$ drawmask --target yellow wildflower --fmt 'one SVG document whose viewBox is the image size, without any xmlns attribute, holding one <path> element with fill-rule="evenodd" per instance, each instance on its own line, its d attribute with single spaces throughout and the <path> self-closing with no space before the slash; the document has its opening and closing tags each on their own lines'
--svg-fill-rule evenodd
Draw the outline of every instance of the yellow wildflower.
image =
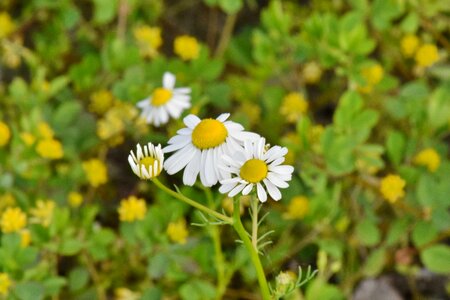
<svg viewBox="0 0 450 300">
<path fill-rule="evenodd" d="M 38 129 L 40 136 L 44 139 L 49 139 L 53 138 L 54 134 L 54 132 L 47 122 L 39 122 L 38 125 Z"/>
<path fill-rule="evenodd" d="M 19 231 L 26 226 L 27 220 L 25 213 L 19 208 L 15 207 L 13 208 L 11 207 L 6 209 L 3 213 L 1 217 L 0 224 L 1 229 L 3 233 L 10 233 Z"/>
<path fill-rule="evenodd" d="M 191 36 L 186 35 L 182 35 L 177 37 L 174 42 L 174 51 L 181 59 L 186 61 L 191 60 L 198 58 L 200 51 L 200 46 L 196 38 Z"/>
<path fill-rule="evenodd" d="M 31 209 L 30 210 L 30 214 L 32 215 L 32 219 L 30 221 L 34 223 L 40 224 L 45 227 L 49 226 L 52 220 L 54 210 L 56 205 L 54 201 L 52 200 L 37 200 L 36 207 Z"/>
<path fill-rule="evenodd" d="M 7 296 L 8 294 L 9 287 L 13 284 L 12 283 L 7 273 L 0 273 L 0 296 Z"/>
<path fill-rule="evenodd" d="M 420 42 L 418 37 L 417 36 L 412 34 L 408 34 L 401 39 L 401 50 L 402 52 L 405 57 L 411 57 L 415 54 Z"/>
<path fill-rule="evenodd" d="M 20 132 L 20 137 L 24 143 L 28 146 L 30 146 L 34 143 L 36 139 L 34 135 L 28 132 L 22 132 L 21 134 Z"/>
<path fill-rule="evenodd" d="M 309 62 L 307 63 L 306 63 L 303 69 L 303 76 L 306 83 L 311 84 L 317 83 L 320 79 L 322 75 L 322 70 L 320 67 L 320 65 L 315 62 Z"/>
<path fill-rule="evenodd" d="M 380 82 L 382 80 L 384 73 L 383 67 L 379 64 L 375 64 L 368 67 L 363 68 L 362 73 L 363 78 L 364 78 L 367 85 L 374 86 Z"/>
<path fill-rule="evenodd" d="M 1 121 L 0 122 L 0 147 L 5 146 L 9 141 L 11 136 L 11 132 L 7 124 Z"/>
<path fill-rule="evenodd" d="M 138 44 L 142 56 L 151 57 L 149 58 L 156 56 L 158 52 L 157 51 L 162 44 L 161 29 L 157 27 L 150 27 L 146 25 L 135 28 L 133 31 L 133 34 Z"/>
<path fill-rule="evenodd" d="M 108 179 L 108 175 L 106 166 L 101 160 L 97 159 L 92 159 L 82 163 L 82 166 L 89 182 L 93 187 L 97 187 L 102 184 L 106 183 Z"/>
<path fill-rule="evenodd" d="M 0 212 L 5 208 L 14 205 L 16 201 L 14 197 L 11 193 L 7 193 L 5 194 L 0 196 Z"/>
<path fill-rule="evenodd" d="M 302 219 L 308 213 L 309 209 L 309 200 L 304 196 L 297 196 L 293 198 L 292 198 L 288 206 L 287 211 L 285 215 L 286 218 L 291 219 Z"/>
<path fill-rule="evenodd" d="M 427 167 L 430 172 L 434 172 L 439 168 L 440 164 L 440 157 L 438 153 L 432 148 L 428 148 L 421 151 L 414 157 L 413 161 L 415 164 Z"/>
<path fill-rule="evenodd" d="M 83 200 L 83 198 L 81 194 L 76 192 L 70 192 L 68 195 L 68 201 L 70 205 L 71 206 L 75 208 L 80 206 L 82 204 Z"/>
<path fill-rule="evenodd" d="M 140 299 L 141 295 L 138 293 L 132 291 L 124 287 L 120 287 L 115 289 L 114 292 L 115 297 L 114 300 L 136 300 Z"/>
<path fill-rule="evenodd" d="M 15 25 L 9 14 L 6 12 L 1 12 L 0 15 L 0 39 L 4 38 L 11 34 L 14 30 L 15 29 Z"/>
<path fill-rule="evenodd" d="M 38 142 L 36 149 L 37 152 L 41 157 L 51 159 L 59 159 L 63 157 L 63 149 L 62 145 L 58 140 L 51 138 L 47 138 Z"/>
<path fill-rule="evenodd" d="M 20 230 L 21 242 L 21 247 L 24 248 L 28 247 L 30 245 L 31 241 L 31 234 L 29 230 L 25 229 L 21 231 Z"/>
<path fill-rule="evenodd" d="M 418 66 L 423 67 L 428 67 L 432 65 L 439 60 L 439 55 L 437 47 L 433 44 L 425 44 L 421 46 L 420 46 L 415 55 L 415 60 Z"/>
<path fill-rule="evenodd" d="M 135 196 L 131 196 L 127 198 L 120 201 L 120 206 L 118 209 L 119 217 L 120 221 L 127 222 L 132 222 L 138 220 L 144 220 L 147 210 L 146 203 L 144 199 L 138 198 Z"/>
<path fill-rule="evenodd" d="M 111 92 L 107 90 L 103 89 L 92 94 L 90 98 L 89 110 L 92 112 L 102 115 L 103 114 L 113 105 L 114 98 Z"/>
<path fill-rule="evenodd" d="M 391 174 L 386 176 L 381 180 L 380 189 L 380 191 L 383 197 L 391 203 L 394 203 L 405 195 L 404 188 L 406 184 L 406 183 L 400 176 Z"/>
<path fill-rule="evenodd" d="M 124 123 L 120 117 L 115 114 L 108 112 L 105 116 L 104 118 L 100 119 L 97 123 L 97 135 L 103 140 L 107 140 L 112 138 L 117 135 L 121 135 L 125 128 L 125 127 Z"/>
<path fill-rule="evenodd" d="M 285 96 L 283 100 L 282 104 L 280 108 L 280 113 L 285 116 L 288 122 L 294 123 L 298 121 L 300 117 L 306 113 L 308 109 L 308 103 L 302 94 L 296 92 L 292 92 Z"/>
<path fill-rule="evenodd" d="M 186 226 L 186 221 L 183 219 L 181 219 L 175 222 L 170 222 L 166 231 L 171 241 L 181 244 L 185 244 L 188 236 L 188 232 Z"/>
</svg>

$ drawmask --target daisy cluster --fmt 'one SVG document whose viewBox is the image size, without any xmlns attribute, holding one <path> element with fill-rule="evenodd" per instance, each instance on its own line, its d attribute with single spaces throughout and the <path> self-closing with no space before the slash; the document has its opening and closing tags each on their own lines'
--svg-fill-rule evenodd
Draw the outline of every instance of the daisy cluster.
<svg viewBox="0 0 450 300">
<path fill-rule="evenodd" d="M 163 167 L 170 176 L 183 170 L 183 184 L 190 186 L 194 185 L 198 178 L 205 187 L 210 187 L 220 183 L 219 191 L 232 197 L 240 193 L 247 195 L 254 191 L 261 202 L 267 201 L 267 193 L 273 200 L 281 200 L 280 188 L 287 188 L 293 172 L 293 166 L 283 165 L 288 150 L 284 147 L 267 145 L 265 139 L 256 133 L 245 131 L 241 124 L 229 120 L 230 113 L 223 113 L 214 119 L 210 118 L 202 119 L 192 114 L 187 115 L 183 120 L 185 127 L 178 130 L 176 135 L 170 138 L 166 147 L 156 146 L 150 143 L 142 148 L 138 143 L 136 154 L 131 151 L 128 159 L 134 173 L 142 179 L 151 179 L 159 174 Z M 167 71 L 163 76 L 163 87 L 156 89 L 150 97 L 138 102 L 137 106 L 142 109 L 142 117 L 146 119 L 147 123 L 159 126 L 168 122 L 170 118 L 179 118 L 183 110 L 190 107 L 190 88 L 175 88 L 175 76 Z M 170 157 L 164 161 L 164 153 L 172 153 Z"/>
</svg>

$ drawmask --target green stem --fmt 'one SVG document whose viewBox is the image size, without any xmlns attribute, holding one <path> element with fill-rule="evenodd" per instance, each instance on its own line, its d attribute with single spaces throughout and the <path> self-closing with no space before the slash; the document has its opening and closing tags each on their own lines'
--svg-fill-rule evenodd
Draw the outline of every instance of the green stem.
<svg viewBox="0 0 450 300">
<path fill-rule="evenodd" d="M 258 199 L 256 199 L 253 195 L 251 199 L 252 220 L 252 243 L 256 251 L 258 251 L 257 242 L 258 244 Z"/>
<path fill-rule="evenodd" d="M 185 196 L 175 191 L 174 191 L 167 187 L 163 184 L 155 177 L 151 179 L 160 189 L 177 199 L 200 210 L 221 220 L 230 224 L 234 223 L 233 222 L 233 218 L 226 216 L 211 209 Z"/>
<path fill-rule="evenodd" d="M 266 277 L 257 251 L 253 245 L 241 221 L 240 216 L 240 204 L 239 199 L 237 196 L 234 200 L 233 217 L 233 226 L 235 230 L 238 234 L 247 250 L 250 256 L 252 262 L 256 270 L 257 276 L 261 291 L 262 296 L 264 300 L 270 300 L 271 298 L 270 292 Z"/>
<path fill-rule="evenodd" d="M 227 15 L 224 27 L 222 31 L 218 45 L 215 52 L 215 56 L 219 58 L 222 57 L 228 45 L 230 39 L 232 35 L 233 31 L 237 18 L 237 13 L 233 14 L 231 14 Z"/>
</svg>

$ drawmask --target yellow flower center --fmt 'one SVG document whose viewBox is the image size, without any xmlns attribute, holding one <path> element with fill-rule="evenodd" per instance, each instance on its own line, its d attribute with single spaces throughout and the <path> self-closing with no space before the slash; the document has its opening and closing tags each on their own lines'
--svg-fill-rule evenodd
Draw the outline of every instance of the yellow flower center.
<svg viewBox="0 0 450 300">
<path fill-rule="evenodd" d="M 155 160 L 153 157 L 145 157 L 139 161 L 139 166 L 144 165 L 146 169 L 148 169 L 150 165 L 151 166 L 153 167 Z"/>
<path fill-rule="evenodd" d="M 157 88 L 153 93 L 151 101 L 151 104 L 154 106 L 159 106 L 163 105 L 169 101 L 170 100 L 172 96 L 172 92 L 170 90 L 163 88 Z"/>
<path fill-rule="evenodd" d="M 207 149 L 216 147 L 223 143 L 228 135 L 227 130 L 223 123 L 217 120 L 213 119 L 203 119 L 194 129 L 192 135 L 192 142 L 197 148 L 202 149 Z"/>
<path fill-rule="evenodd" d="M 245 180 L 251 183 L 257 183 L 266 178 L 268 172 L 268 168 L 266 163 L 263 161 L 259 159 L 251 159 L 247 161 L 246 161 L 240 170 L 240 177 Z"/>
</svg>

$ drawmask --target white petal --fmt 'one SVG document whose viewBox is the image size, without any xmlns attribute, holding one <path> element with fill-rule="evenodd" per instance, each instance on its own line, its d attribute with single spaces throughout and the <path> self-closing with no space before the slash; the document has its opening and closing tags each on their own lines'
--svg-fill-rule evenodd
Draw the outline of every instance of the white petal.
<svg viewBox="0 0 450 300">
<path fill-rule="evenodd" d="M 267 198 L 267 195 L 262 185 L 260 184 L 262 183 L 257 183 L 257 193 L 258 199 L 262 202 L 266 202 Z"/>
<path fill-rule="evenodd" d="M 169 72 L 165 72 L 163 75 L 163 87 L 166 89 L 172 90 L 174 88 L 176 79 L 175 75 Z"/>
<path fill-rule="evenodd" d="M 272 198 L 276 201 L 280 200 L 281 198 L 281 194 L 278 188 L 272 183 L 269 180 L 265 179 L 262 181 L 264 182 L 269 193 Z"/>
<path fill-rule="evenodd" d="M 142 109 L 148 106 L 150 106 L 151 101 L 149 96 L 149 98 L 146 98 L 136 103 L 136 106 Z"/>
<path fill-rule="evenodd" d="M 191 114 L 187 116 L 183 119 L 184 124 L 191 129 L 194 129 L 197 124 L 200 123 L 201 120 L 196 116 L 192 114 Z"/>
<path fill-rule="evenodd" d="M 214 149 L 208 149 L 206 151 L 205 172 L 205 177 L 207 185 L 204 186 L 211 186 L 217 183 L 218 180 L 215 171 L 216 165 L 213 158 L 213 153 Z"/>
<path fill-rule="evenodd" d="M 285 158 L 284 157 L 280 157 L 276 159 L 270 163 L 270 166 L 277 166 L 281 164 L 285 161 Z"/>
<path fill-rule="evenodd" d="M 191 145 L 189 145 L 184 148 L 180 150 L 175 153 L 165 161 L 164 166 L 164 167 L 167 171 L 167 173 L 171 175 L 178 172 L 179 171 L 187 165 L 194 155 L 196 151 L 200 151 Z"/>
<path fill-rule="evenodd" d="M 290 185 L 286 183 L 286 182 L 282 180 L 276 175 L 275 174 L 277 173 L 269 172 L 267 176 L 267 179 L 271 182 L 276 186 L 280 188 L 286 188 Z"/>
<path fill-rule="evenodd" d="M 192 186 L 195 182 L 200 171 L 201 152 L 200 151 L 196 151 L 194 156 L 190 162 L 189 162 L 184 171 L 183 176 L 183 182 L 185 185 Z"/>
<path fill-rule="evenodd" d="M 242 193 L 243 195 L 247 195 L 252 191 L 254 184 L 251 183 L 249 184 L 243 189 Z"/>
<path fill-rule="evenodd" d="M 225 194 L 231 191 L 238 183 L 232 183 L 228 184 L 224 184 L 220 186 L 219 191 L 220 193 Z"/>
<path fill-rule="evenodd" d="M 292 166 L 288 165 L 280 165 L 282 166 L 277 166 L 270 168 L 272 172 L 274 172 L 278 174 L 293 174 L 291 173 L 295 170 L 294 169 Z"/>
<path fill-rule="evenodd" d="M 242 183 L 238 185 L 230 191 L 228 195 L 229 197 L 233 197 L 243 190 L 246 185 L 245 183 Z"/>
<path fill-rule="evenodd" d="M 180 87 L 182 88 L 177 88 L 173 89 L 174 94 L 187 94 L 191 93 L 191 88 L 187 87 Z"/>
<path fill-rule="evenodd" d="M 228 118 L 230 115 L 230 113 L 224 113 L 220 115 L 215 119 L 221 122 L 225 122 Z"/>
</svg>

